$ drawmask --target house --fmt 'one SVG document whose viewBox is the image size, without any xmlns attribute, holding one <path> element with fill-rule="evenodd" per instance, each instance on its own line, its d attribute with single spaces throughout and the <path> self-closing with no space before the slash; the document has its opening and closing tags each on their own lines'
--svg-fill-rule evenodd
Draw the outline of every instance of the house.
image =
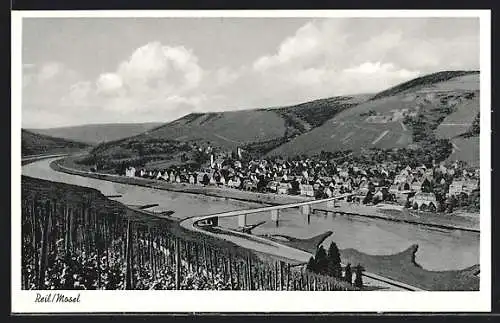
<svg viewBox="0 0 500 323">
<path fill-rule="evenodd" d="M 277 193 L 280 194 L 288 194 L 290 187 L 291 189 L 291 184 L 287 183 L 280 183 L 278 186 Z"/>
<path fill-rule="evenodd" d="M 473 191 L 479 189 L 479 181 L 477 180 L 467 180 L 464 182 L 464 186 L 463 190 L 466 194 L 470 195 L 472 192 Z"/>
<path fill-rule="evenodd" d="M 339 174 L 340 177 L 345 179 L 348 178 L 349 174 L 348 175 L 348 171 L 343 169 L 343 170 L 340 171 Z"/>
<path fill-rule="evenodd" d="M 448 193 L 449 195 L 450 196 L 457 195 L 463 192 L 464 181 L 459 181 L 455 180 L 450 184 L 449 189 Z"/>
<path fill-rule="evenodd" d="M 331 188 L 330 187 L 326 187 L 326 190 L 325 188 L 324 192 L 328 198 L 333 196 L 333 192 Z"/>
<path fill-rule="evenodd" d="M 332 177 L 326 176 L 320 176 L 319 179 L 324 183 L 328 183 L 332 181 Z"/>
<path fill-rule="evenodd" d="M 174 172 L 172 172 L 174 171 L 170 172 L 169 177 L 169 181 L 173 183 L 174 181 L 175 183 L 176 178 Z"/>
<path fill-rule="evenodd" d="M 271 192 L 275 192 L 276 193 L 278 189 L 279 184 L 277 184 L 279 183 L 275 181 L 271 181 L 267 184 L 266 188 Z"/>
<path fill-rule="evenodd" d="M 243 184 L 243 188 L 248 191 L 255 191 L 257 188 L 256 184 L 250 180 L 245 180 Z"/>
<path fill-rule="evenodd" d="M 400 192 L 401 190 L 401 186 L 397 184 L 392 184 L 394 185 L 391 185 L 389 189 L 389 193 L 394 194 L 396 194 Z"/>
<path fill-rule="evenodd" d="M 384 195 L 382 190 L 380 189 L 378 189 L 374 194 L 372 198 L 374 199 L 372 200 L 377 200 L 382 201 L 384 199 Z"/>
<path fill-rule="evenodd" d="M 410 180 L 410 176 L 406 174 L 399 174 L 395 176 L 393 184 L 397 184 L 406 182 Z"/>
<path fill-rule="evenodd" d="M 241 186 L 241 181 L 240 177 L 236 176 L 233 179 L 233 187 L 238 188 Z"/>
<path fill-rule="evenodd" d="M 411 190 L 415 192 L 420 192 L 422 189 L 423 181 L 415 180 L 411 183 L 410 187 L 410 191 Z"/>
<path fill-rule="evenodd" d="M 203 183 L 203 182 L 205 175 L 209 176 L 209 174 L 205 172 L 198 172 L 196 176 L 196 182 L 199 183 Z"/>
<path fill-rule="evenodd" d="M 223 167 L 222 166 L 225 160 L 222 158 L 216 158 L 214 162 L 216 167 L 219 169 Z"/>
<path fill-rule="evenodd" d="M 364 181 L 362 182 L 361 182 L 358 189 L 358 193 L 364 196 L 370 191 L 374 184 L 368 181 Z"/>
<path fill-rule="evenodd" d="M 469 195 L 475 190 L 479 188 L 479 181 L 477 180 L 455 180 L 450 184 L 448 193 L 450 196 L 457 195 L 458 195 L 462 193 Z"/>
<path fill-rule="evenodd" d="M 434 193 L 426 193 L 420 192 L 414 195 L 414 197 L 410 199 L 411 204 L 414 209 L 423 210 L 428 210 L 432 212 L 434 212 L 439 208 L 439 204 L 436 199 L 436 197 Z"/>
<path fill-rule="evenodd" d="M 130 177 L 135 177 L 136 171 L 137 170 L 133 167 L 128 167 L 125 171 L 125 176 Z"/>
<path fill-rule="evenodd" d="M 300 191 L 300 195 L 306 196 L 310 196 L 310 197 L 314 196 L 314 190 L 312 185 L 308 184 L 300 184 L 299 187 Z"/>
<path fill-rule="evenodd" d="M 178 174 L 175 178 L 175 182 L 177 183 L 181 183 L 181 179 L 179 175 Z"/>
</svg>

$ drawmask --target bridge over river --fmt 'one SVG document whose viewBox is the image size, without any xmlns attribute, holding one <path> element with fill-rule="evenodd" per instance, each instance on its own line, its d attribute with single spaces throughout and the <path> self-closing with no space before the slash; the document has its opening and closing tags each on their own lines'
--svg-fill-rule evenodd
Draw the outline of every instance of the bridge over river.
<svg viewBox="0 0 500 323">
<path fill-rule="evenodd" d="M 195 224 L 201 226 L 218 226 L 218 218 L 238 217 L 238 224 L 241 229 L 247 227 L 247 216 L 254 214 L 265 212 L 269 212 L 272 220 L 279 226 L 280 210 L 300 207 L 302 215 L 307 218 L 307 222 L 310 223 L 311 205 L 325 203 L 330 207 L 335 206 L 335 201 L 354 195 L 353 193 L 348 193 L 324 199 L 320 199 L 302 202 L 274 206 L 270 206 L 240 210 L 201 216 L 196 218 Z"/>
</svg>

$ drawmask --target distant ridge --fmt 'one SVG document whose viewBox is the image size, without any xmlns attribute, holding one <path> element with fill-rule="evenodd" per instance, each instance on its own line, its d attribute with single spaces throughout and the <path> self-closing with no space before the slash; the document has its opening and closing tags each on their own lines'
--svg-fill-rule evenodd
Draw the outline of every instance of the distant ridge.
<svg viewBox="0 0 500 323">
<path fill-rule="evenodd" d="M 117 140 L 133 136 L 148 131 L 164 124 L 160 122 L 151 122 L 147 123 L 118 123 L 96 124 L 92 124 L 76 126 L 62 127 L 43 129 L 27 129 L 31 132 L 65 139 L 79 141 L 94 145 L 99 143 Z"/>
<path fill-rule="evenodd" d="M 414 89 L 419 86 L 423 86 L 437 83 L 447 81 L 454 78 L 467 75 L 474 74 L 479 74 L 479 71 L 442 71 L 416 78 L 407 82 L 398 85 L 381 92 L 372 97 L 370 100 L 376 100 L 388 96 L 392 96 L 410 89 Z"/>
<path fill-rule="evenodd" d="M 22 142 L 22 156 L 45 154 L 68 152 L 76 151 L 88 148 L 89 145 L 81 142 L 71 141 L 65 139 L 48 136 L 34 133 L 28 130 L 22 129 L 22 134 L 21 138 Z"/>
<path fill-rule="evenodd" d="M 294 157 L 298 155 L 314 155 L 326 151 L 350 150 L 355 153 L 365 149 L 376 148 L 380 149 L 432 147 L 436 143 L 442 146 L 449 140 L 453 146 L 450 158 L 462 159 L 466 152 L 475 152 L 474 146 L 476 134 L 469 129 L 479 112 L 479 71 L 443 71 L 416 78 L 372 95 L 340 96 L 321 99 L 290 106 L 202 113 L 191 113 L 171 122 L 152 128 L 148 131 L 126 138 L 108 142 L 97 147 L 93 151 L 98 157 L 118 162 L 137 159 L 150 160 L 155 166 L 162 165 L 163 160 L 182 154 L 183 149 L 188 149 L 187 144 L 209 144 L 227 151 L 240 147 L 255 156 L 271 156 Z M 480 158 L 475 153 L 467 158 L 473 162 Z"/>
</svg>

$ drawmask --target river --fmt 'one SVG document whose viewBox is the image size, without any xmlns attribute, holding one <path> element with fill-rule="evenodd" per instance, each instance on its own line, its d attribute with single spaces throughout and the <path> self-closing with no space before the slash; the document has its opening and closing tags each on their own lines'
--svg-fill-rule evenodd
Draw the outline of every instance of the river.
<svg viewBox="0 0 500 323">
<path fill-rule="evenodd" d="M 279 228 L 271 220 L 269 214 L 257 214 L 248 217 L 248 223 L 267 222 L 253 230 L 254 234 L 283 234 L 301 238 L 308 238 L 329 231 L 335 233 L 324 242 L 326 247 L 333 239 L 341 249 L 352 248 L 368 254 L 392 254 L 404 250 L 413 244 L 419 244 L 419 249 L 416 255 L 416 261 L 426 269 L 433 270 L 444 270 L 461 269 L 479 263 L 479 233 L 455 230 L 437 229 L 409 224 L 355 216 L 312 214 L 309 225 L 297 209 L 288 209 L 280 213 Z M 115 200 L 129 205 L 160 204 L 149 210 L 156 211 L 164 211 L 171 210 L 175 212 L 172 216 L 181 218 L 262 206 L 261 204 L 161 190 L 117 183 L 57 172 L 50 168 L 50 163 L 57 158 L 38 161 L 22 167 L 22 174 L 32 177 L 98 189 L 105 195 L 123 195 Z M 220 220 L 220 225 L 232 228 L 237 225 L 237 218 L 226 218 Z"/>
</svg>

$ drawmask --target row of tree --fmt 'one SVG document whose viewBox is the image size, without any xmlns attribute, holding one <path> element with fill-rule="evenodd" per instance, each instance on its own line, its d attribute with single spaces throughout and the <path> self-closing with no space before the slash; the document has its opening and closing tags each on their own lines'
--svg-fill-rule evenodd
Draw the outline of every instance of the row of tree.
<svg viewBox="0 0 500 323">
<path fill-rule="evenodd" d="M 351 264 L 347 264 L 344 270 L 344 275 L 343 273 L 341 261 L 340 252 L 336 243 L 332 241 L 327 252 L 322 245 L 317 248 L 315 256 L 310 258 L 307 266 L 307 270 L 320 274 L 342 279 L 353 285 L 352 279 L 353 273 Z M 354 282 L 354 286 L 360 288 L 363 286 L 362 273 L 364 269 L 359 263 L 354 269 L 356 276 Z"/>
</svg>

